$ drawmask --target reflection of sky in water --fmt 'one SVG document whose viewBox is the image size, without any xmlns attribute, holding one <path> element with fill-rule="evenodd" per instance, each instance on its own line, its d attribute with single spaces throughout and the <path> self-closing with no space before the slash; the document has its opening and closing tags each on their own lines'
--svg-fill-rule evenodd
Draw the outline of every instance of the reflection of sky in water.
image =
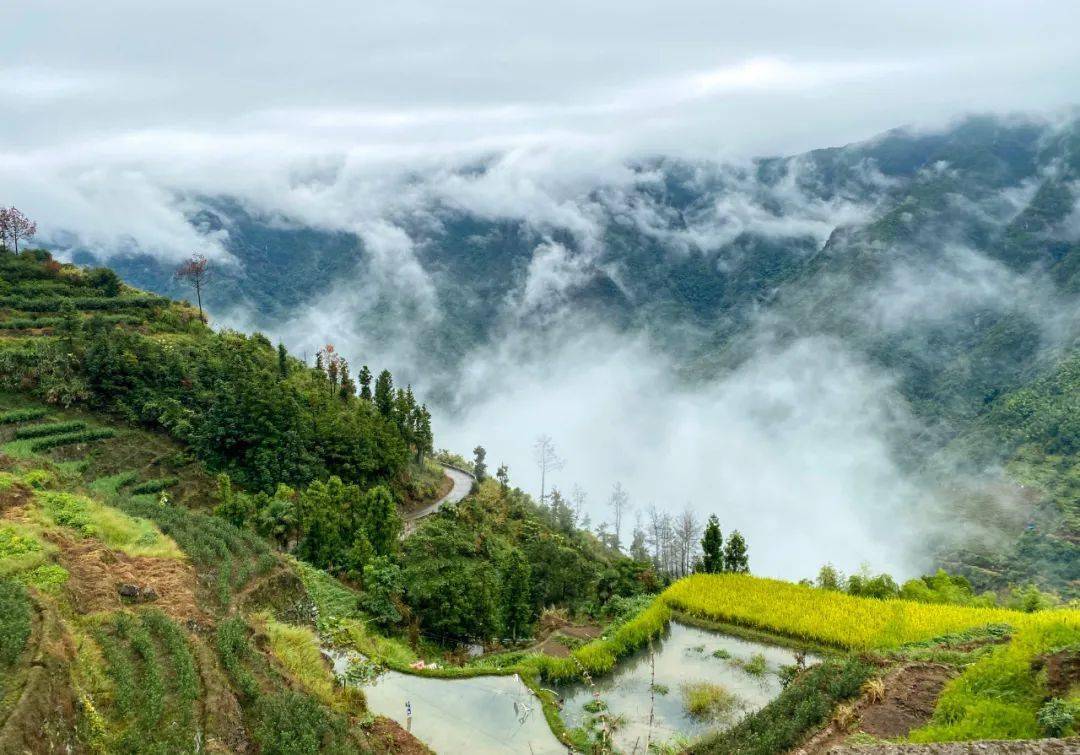
<svg viewBox="0 0 1080 755">
<path fill-rule="evenodd" d="M 452 680 L 428 678 L 387 671 L 363 689 L 370 710 L 393 719 L 406 726 L 405 704 L 408 700 L 412 709 L 412 733 L 438 753 L 475 753 L 479 754 L 512 753 L 566 753 L 566 748 L 559 743 L 548 727 L 539 702 L 517 676 L 490 676 Z M 342 673 L 348 665 L 345 659 L 337 657 L 334 664 L 337 672 Z"/>
<path fill-rule="evenodd" d="M 656 684 L 668 687 L 667 695 L 656 694 L 651 738 L 652 742 L 663 742 L 678 734 L 695 737 L 709 730 L 731 724 L 746 713 L 759 709 L 779 694 L 782 688 L 776 673 L 780 666 L 794 664 L 794 653 L 790 650 L 743 640 L 672 622 L 669 633 L 654 644 Z M 645 649 L 619 663 L 614 673 L 597 680 L 595 686 L 612 714 L 624 717 L 625 721 L 615 734 L 615 746 L 625 752 L 642 752 L 649 737 L 650 673 L 649 650 Z M 728 720 L 700 721 L 689 716 L 684 711 L 681 684 L 706 681 L 720 685 L 738 697 L 742 704 Z M 572 685 L 559 689 L 565 699 L 561 715 L 570 729 L 582 725 L 588 714 L 582 707 L 593 699 L 592 691 L 584 685 Z M 765 656 L 769 671 L 761 676 L 752 676 L 731 662 L 735 660 L 749 661 L 758 652 Z M 731 660 L 717 659 L 711 654 L 720 648 L 731 654 Z M 807 663 L 817 660 L 808 656 Z"/>
</svg>

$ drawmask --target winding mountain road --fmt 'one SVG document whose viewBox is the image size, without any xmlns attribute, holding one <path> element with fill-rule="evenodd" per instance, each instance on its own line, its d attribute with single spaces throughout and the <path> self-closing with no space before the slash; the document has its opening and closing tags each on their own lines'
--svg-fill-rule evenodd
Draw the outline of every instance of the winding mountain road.
<svg viewBox="0 0 1080 755">
<path fill-rule="evenodd" d="M 443 506 L 456 504 L 466 497 L 471 491 L 474 480 L 472 475 L 459 469 L 444 464 L 443 467 L 446 474 L 453 481 L 453 486 L 447 494 L 428 506 L 404 514 L 405 526 L 405 534 L 409 534 L 414 528 L 417 521 L 439 511 Z"/>
</svg>

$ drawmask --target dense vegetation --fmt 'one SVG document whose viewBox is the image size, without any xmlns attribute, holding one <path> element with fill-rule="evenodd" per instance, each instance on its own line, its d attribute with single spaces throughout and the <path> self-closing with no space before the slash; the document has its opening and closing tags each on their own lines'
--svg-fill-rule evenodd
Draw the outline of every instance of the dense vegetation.
<svg viewBox="0 0 1080 755">
<path fill-rule="evenodd" d="M 44 252 L 35 250 L 18 255 L 0 252 L 0 277 L 18 294 L 0 298 L 0 318 L 16 320 L 37 311 L 63 311 L 60 323 L 41 324 L 46 337 L 7 338 L 0 347 L 0 386 L 29 391 L 54 403 L 102 408 L 136 421 L 164 429 L 189 446 L 212 469 L 224 471 L 245 488 L 270 492 L 280 483 L 298 486 L 333 475 L 365 487 L 400 476 L 412 454 L 421 455 L 431 449 L 430 418 L 408 389 L 395 390 L 389 372 L 379 375 L 372 392 L 371 375 L 366 366 L 361 372 L 360 396 L 345 361 L 329 347 L 320 353 L 316 368 L 308 368 L 262 337 L 211 331 L 189 310 L 157 297 L 124 295 L 114 277 L 57 264 Z M 136 305 L 145 313 L 134 327 L 99 317 L 96 312 L 131 308 Z M 27 292 L 49 290 L 48 299 L 29 297 Z"/>
</svg>

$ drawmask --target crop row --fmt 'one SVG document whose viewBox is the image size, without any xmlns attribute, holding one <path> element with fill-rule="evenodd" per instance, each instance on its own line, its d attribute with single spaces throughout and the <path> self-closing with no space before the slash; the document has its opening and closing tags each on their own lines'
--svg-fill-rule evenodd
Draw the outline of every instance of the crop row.
<svg viewBox="0 0 1080 755">
<path fill-rule="evenodd" d="M 112 437 L 116 434 L 114 430 L 107 428 L 100 428 L 49 436 L 38 440 L 31 444 L 31 451 L 38 452 L 59 447 L 81 443 L 91 442 Z"/>
<path fill-rule="evenodd" d="M 14 437 L 17 439 L 23 439 L 40 438 L 48 436 L 70 433 L 85 429 L 86 423 L 82 421 L 70 421 L 66 422 L 61 422 L 35 425 L 17 429 Z"/>
<path fill-rule="evenodd" d="M 174 486 L 179 483 L 178 477 L 168 477 L 148 480 L 133 487 L 129 492 L 133 495 L 153 494 Z"/>
<path fill-rule="evenodd" d="M 16 317 L 0 321 L 0 330 L 21 330 L 39 328 L 55 328 L 63 324 L 63 317 L 36 317 L 32 318 L 22 317 Z M 97 314 L 93 316 L 105 324 L 133 324 L 142 322 L 143 318 L 134 315 L 120 314 Z"/>
<path fill-rule="evenodd" d="M 137 295 L 135 296 L 105 297 L 82 296 L 76 297 L 54 296 L 50 297 L 30 298 L 15 296 L 0 296 L 0 308 L 7 308 L 30 312 L 61 312 L 66 302 L 77 310 L 111 310 L 145 308 L 164 306 L 169 301 L 162 297 L 151 295 Z"/>
<path fill-rule="evenodd" d="M 39 408 L 27 408 L 23 409 L 12 410 L 0 413 L 0 425 L 7 424 L 12 424 L 30 421 L 42 418 L 48 414 L 48 410 Z"/>
<path fill-rule="evenodd" d="M 137 617 L 124 613 L 116 614 L 98 628 L 94 636 L 106 663 L 105 670 L 113 685 L 112 704 L 108 711 L 118 738 L 111 746 L 116 751 L 185 751 L 194 738 L 195 711 L 194 706 L 199 694 L 199 685 L 194 658 L 188 641 L 182 630 L 162 612 L 153 609 L 142 611 Z"/>
</svg>

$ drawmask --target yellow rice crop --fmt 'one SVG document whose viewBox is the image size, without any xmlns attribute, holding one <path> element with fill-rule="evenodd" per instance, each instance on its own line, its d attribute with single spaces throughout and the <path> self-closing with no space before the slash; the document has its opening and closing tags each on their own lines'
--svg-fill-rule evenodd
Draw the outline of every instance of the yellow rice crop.
<svg viewBox="0 0 1080 755">
<path fill-rule="evenodd" d="M 1080 620 L 1080 611 L 1051 611 L 1040 614 L 1030 614 L 1004 609 L 921 603 L 897 599 L 883 600 L 856 597 L 837 592 L 821 590 L 792 583 L 740 574 L 703 574 L 684 578 L 667 589 L 661 598 L 672 607 L 705 618 L 760 628 L 797 638 L 850 649 L 867 649 L 893 647 L 993 623 L 1006 623 L 1018 628 L 1053 617 Z"/>
</svg>

